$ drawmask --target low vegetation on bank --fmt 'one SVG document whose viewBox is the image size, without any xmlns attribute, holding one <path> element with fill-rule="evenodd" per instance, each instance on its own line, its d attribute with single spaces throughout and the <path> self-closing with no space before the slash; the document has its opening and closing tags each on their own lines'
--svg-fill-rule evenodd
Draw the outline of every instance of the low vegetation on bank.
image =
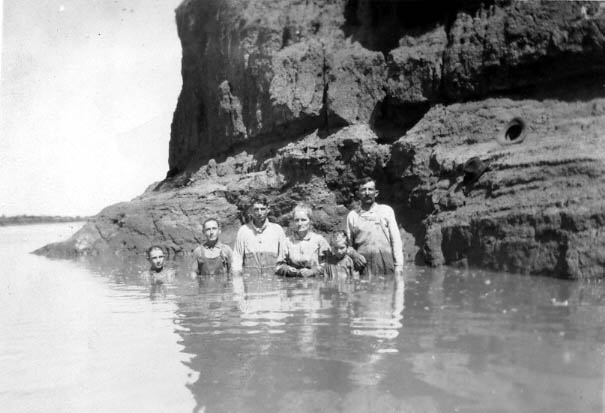
<svg viewBox="0 0 605 413">
<path fill-rule="evenodd" d="M 84 221 L 88 219 L 88 217 L 78 216 L 52 216 L 40 215 L 42 216 L 34 215 L 22 215 L 10 216 L 0 215 L 0 226 L 19 225 L 35 224 L 48 223 L 58 223 L 69 222 Z"/>
</svg>

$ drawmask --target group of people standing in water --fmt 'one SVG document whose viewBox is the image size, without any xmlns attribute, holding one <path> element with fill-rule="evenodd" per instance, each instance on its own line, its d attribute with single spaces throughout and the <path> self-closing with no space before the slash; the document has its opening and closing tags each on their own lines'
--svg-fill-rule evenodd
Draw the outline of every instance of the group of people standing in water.
<svg viewBox="0 0 605 413">
<path fill-rule="evenodd" d="M 282 226 L 268 221 L 269 203 L 264 196 L 256 196 L 251 200 L 250 211 L 251 219 L 249 223 L 242 225 L 238 231 L 233 249 L 220 241 L 221 226 L 216 218 L 206 219 L 203 223 L 204 242 L 194 250 L 191 271 L 192 277 L 220 275 L 265 275 L 276 274 L 288 277 L 314 277 L 323 276 L 342 280 L 375 275 L 394 274 L 402 275 L 403 266 L 403 246 L 393 210 L 390 206 L 376 203 L 377 190 L 375 180 L 366 177 L 358 183 L 359 208 L 349 212 L 346 221 L 346 230 L 331 233 L 329 244 L 325 237 L 311 230 L 312 208 L 305 204 L 299 204 L 293 210 L 292 216 L 294 233 L 287 238 Z M 153 246 L 147 252 L 150 268 L 144 276 L 152 282 L 164 282 L 174 277 L 174 273 L 163 267 L 164 252 L 160 246 Z"/>
</svg>

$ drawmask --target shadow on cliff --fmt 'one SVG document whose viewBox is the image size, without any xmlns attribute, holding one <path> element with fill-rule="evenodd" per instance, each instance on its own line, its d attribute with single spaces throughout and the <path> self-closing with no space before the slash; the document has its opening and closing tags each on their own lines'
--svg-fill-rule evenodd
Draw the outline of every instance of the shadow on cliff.
<svg viewBox="0 0 605 413">
<path fill-rule="evenodd" d="M 509 89 L 499 94 L 494 94 L 493 97 L 507 98 L 516 101 L 532 99 L 537 101 L 552 100 L 567 102 L 586 102 L 601 98 L 605 98 L 605 75 L 602 70 L 591 70 L 578 74 L 569 74 L 559 79 L 551 79 L 542 83 L 536 83 L 529 85 Z M 575 66 L 577 70 L 581 70 L 581 63 L 571 59 L 565 64 L 571 67 Z M 539 69 L 535 68 L 534 73 L 539 70 L 544 70 L 544 68 Z"/>
<path fill-rule="evenodd" d="M 345 22 L 342 28 L 345 35 L 353 40 L 357 41 L 367 49 L 382 52 L 385 56 L 390 51 L 398 47 L 401 38 L 405 36 L 418 36 L 438 25 L 450 26 L 456 18 L 458 12 L 464 12 L 470 15 L 474 14 L 480 9 L 493 5 L 496 1 L 462 0 L 453 0 L 438 5 L 434 3 L 421 0 L 402 1 L 382 0 L 373 1 L 353 0 L 347 0 L 344 13 Z"/>
</svg>

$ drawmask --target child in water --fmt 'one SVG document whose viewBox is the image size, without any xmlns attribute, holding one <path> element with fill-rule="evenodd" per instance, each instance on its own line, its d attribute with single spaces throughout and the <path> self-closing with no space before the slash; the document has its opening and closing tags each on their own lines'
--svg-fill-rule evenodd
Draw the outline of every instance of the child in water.
<svg viewBox="0 0 605 413">
<path fill-rule="evenodd" d="M 349 280 L 358 278 L 358 274 L 355 269 L 353 260 L 350 256 L 350 254 L 357 254 L 349 248 L 347 234 L 343 231 L 337 231 L 332 236 L 330 241 L 331 249 L 331 253 L 327 256 L 324 268 L 324 275 L 329 278 L 336 280 Z"/>
<path fill-rule="evenodd" d="M 149 248 L 146 253 L 150 266 L 149 270 L 146 271 L 141 274 L 141 279 L 153 285 L 162 284 L 173 281 L 175 277 L 175 273 L 173 269 L 169 269 L 164 267 L 165 259 L 164 249 L 161 246 L 155 245 Z"/>
</svg>

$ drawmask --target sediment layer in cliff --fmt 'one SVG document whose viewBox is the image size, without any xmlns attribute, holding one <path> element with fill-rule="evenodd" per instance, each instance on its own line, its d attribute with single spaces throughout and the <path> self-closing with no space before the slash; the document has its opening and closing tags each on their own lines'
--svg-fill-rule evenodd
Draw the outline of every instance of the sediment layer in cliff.
<svg viewBox="0 0 605 413">
<path fill-rule="evenodd" d="M 376 177 L 383 201 L 393 204 L 405 238 L 407 259 L 433 265 L 459 263 L 502 270 L 576 278 L 605 276 L 603 193 L 605 102 L 605 16 L 599 2 L 452 2 L 441 8 L 417 1 L 188 0 L 175 12 L 183 51 L 183 86 L 173 118 L 167 179 L 133 201 L 106 208 L 69 241 L 40 250 L 47 254 L 141 253 L 150 243 L 163 242 L 173 254 L 186 254 L 201 239 L 200 220 L 214 214 L 224 222 L 224 237 L 229 242 L 244 217 L 249 194 L 262 192 L 274 199 L 274 219 L 287 225 L 287 214 L 295 203 L 305 199 L 317 209 L 317 228 L 325 233 L 339 227 L 353 199 L 354 181 L 364 173 Z"/>
</svg>

